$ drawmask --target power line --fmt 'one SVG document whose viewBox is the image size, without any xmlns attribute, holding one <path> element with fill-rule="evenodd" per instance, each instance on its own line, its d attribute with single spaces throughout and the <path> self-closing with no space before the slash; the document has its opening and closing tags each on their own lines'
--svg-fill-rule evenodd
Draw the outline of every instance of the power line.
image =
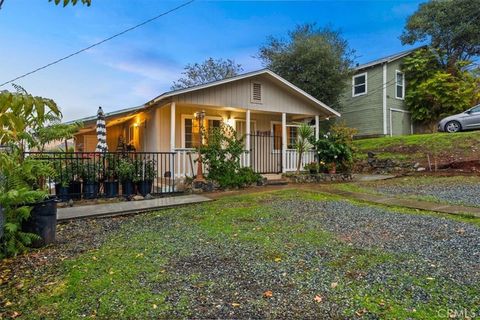
<svg viewBox="0 0 480 320">
<path fill-rule="evenodd" d="M 31 71 L 21 75 L 13 79 L 0 84 L 0 87 L 25 77 L 59 63 L 81 53 L 93 48 L 113 39 L 133 30 L 138 28 L 166 15 L 173 12 L 185 7 L 196 0 L 190 0 L 156 16 L 142 22 L 134 26 L 124 30 L 109 37 L 77 51 L 54 61 Z"/>
</svg>

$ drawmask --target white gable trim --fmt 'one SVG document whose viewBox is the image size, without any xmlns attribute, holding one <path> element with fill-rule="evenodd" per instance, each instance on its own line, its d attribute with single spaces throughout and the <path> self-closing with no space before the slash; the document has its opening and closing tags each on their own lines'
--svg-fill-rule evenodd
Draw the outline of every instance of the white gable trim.
<svg viewBox="0 0 480 320">
<path fill-rule="evenodd" d="M 329 112 L 338 117 L 341 117 L 340 113 L 339 113 L 325 104 L 304 91 L 286 80 L 275 73 L 267 69 L 260 70 L 244 74 L 221 80 L 197 86 L 169 92 L 163 94 L 157 97 L 151 101 L 146 104 L 151 104 L 167 98 L 179 95 L 220 85 L 244 79 L 260 75 L 266 74 L 279 81 L 303 96 L 312 102 L 318 107 L 325 109 Z"/>
</svg>

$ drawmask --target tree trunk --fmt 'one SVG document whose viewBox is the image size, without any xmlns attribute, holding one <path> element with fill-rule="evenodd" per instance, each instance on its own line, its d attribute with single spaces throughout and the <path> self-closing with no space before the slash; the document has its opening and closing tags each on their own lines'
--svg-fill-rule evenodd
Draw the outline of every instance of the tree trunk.
<svg viewBox="0 0 480 320">
<path fill-rule="evenodd" d="M 299 156 L 297 164 L 297 169 L 296 173 L 298 174 L 300 173 L 300 169 L 302 161 L 303 152 L 299 152 Z"/>
</svg>

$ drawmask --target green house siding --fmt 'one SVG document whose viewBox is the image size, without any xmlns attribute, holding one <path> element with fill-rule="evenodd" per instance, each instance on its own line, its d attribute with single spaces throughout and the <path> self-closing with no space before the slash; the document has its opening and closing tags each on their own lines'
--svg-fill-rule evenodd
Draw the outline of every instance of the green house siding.
<svg viewBox="0 0 480 320">
<path fill-rule="evenodd" d="M 341 117 L 340 121 L 344 121 L 349 126 L 358 130 L 358 135 L 375 135 L 383 133 L 382 95 L 382 83 L 383 79 L 382 72 L 382 68 L 379 66 L 360 71 L 355 74 L 366 73 L 367 75 L 367 93 L 364 95 L 353 97 L 352 90 L 352 78 L 347 80 L 346 90 L 341 100 Z"/>
<path fill-rule="evenodd" d="M 401 70 L 402 58 L 386 63 L 386 132 L 384 130 L 383 76 L 385 63 L 379 64 L 363 69 L 355 71 L 355 75 L 367 73 L 367 94 L 354 97 L 352 93 L 352 78 L 348 79 L 345 91 L 341 99 L 341 104 L 340 108 L 342 116 L 340 120 L 345 122 L 349 127 L 356 128 L 359 136 L 376 135 L 399 135 L 411 133 L 411 120 L 403 99 L 397 99 L 395 94 L 396 86 L 396 70 Z"/>
</svg>

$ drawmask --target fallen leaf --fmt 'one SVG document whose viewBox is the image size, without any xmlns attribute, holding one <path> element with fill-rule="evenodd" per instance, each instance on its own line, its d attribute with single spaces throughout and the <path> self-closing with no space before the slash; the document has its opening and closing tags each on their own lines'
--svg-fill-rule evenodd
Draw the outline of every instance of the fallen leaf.
<svg viewBox="0 0 480 320">
<path fill-rule="evenodd" d="M 234 307 L 238 307 L 241 305 L 238 303 L 232 303 L 230 304 Z"/>
<path fill-rule="evenodd" d="M 277 257 L 273 260 L 276 262 L 280 262 L 282 259 L 279 257 Z"/>
<path fill-rule="evenodd" d="M 332 284 L 331 282 L 331 288 L 333 289 L 337 287 L 338 285 L 338 283 L 337 282 L 333 282 Z"/>
<path fill-rule="evenodd" d="M 273 295 L 272 291 L 268 290 L 269 291 L 265 291 L 263 294 L 263 297 L 268 298 L 272 297 Z"/>
<path fill-rule="evenodd" d="M 153 304 L 152 307 L 153 309 L 157 309 L 158 306 L 155 304 Z"/>
<path fill-rule="evenodd" d="M 22 313 L 15 311 L 14 311 L 11 316 L 11 318 L 16 318 L 22 315 L 20 314 Z"/>
<path fill-rule="evenodd" d="M 323 300 L 321 296 L 317 295 L 316 295 L 314 299 L 314 301 L 318 303 L 322 302 L 322 300 Z"/>
<path fill-rule="evenodd" d="M 13 305 L 12 304 L 12 302 L 10 301 L 6 301 L 4 305 L 6 307 Z"/>
</svg>

